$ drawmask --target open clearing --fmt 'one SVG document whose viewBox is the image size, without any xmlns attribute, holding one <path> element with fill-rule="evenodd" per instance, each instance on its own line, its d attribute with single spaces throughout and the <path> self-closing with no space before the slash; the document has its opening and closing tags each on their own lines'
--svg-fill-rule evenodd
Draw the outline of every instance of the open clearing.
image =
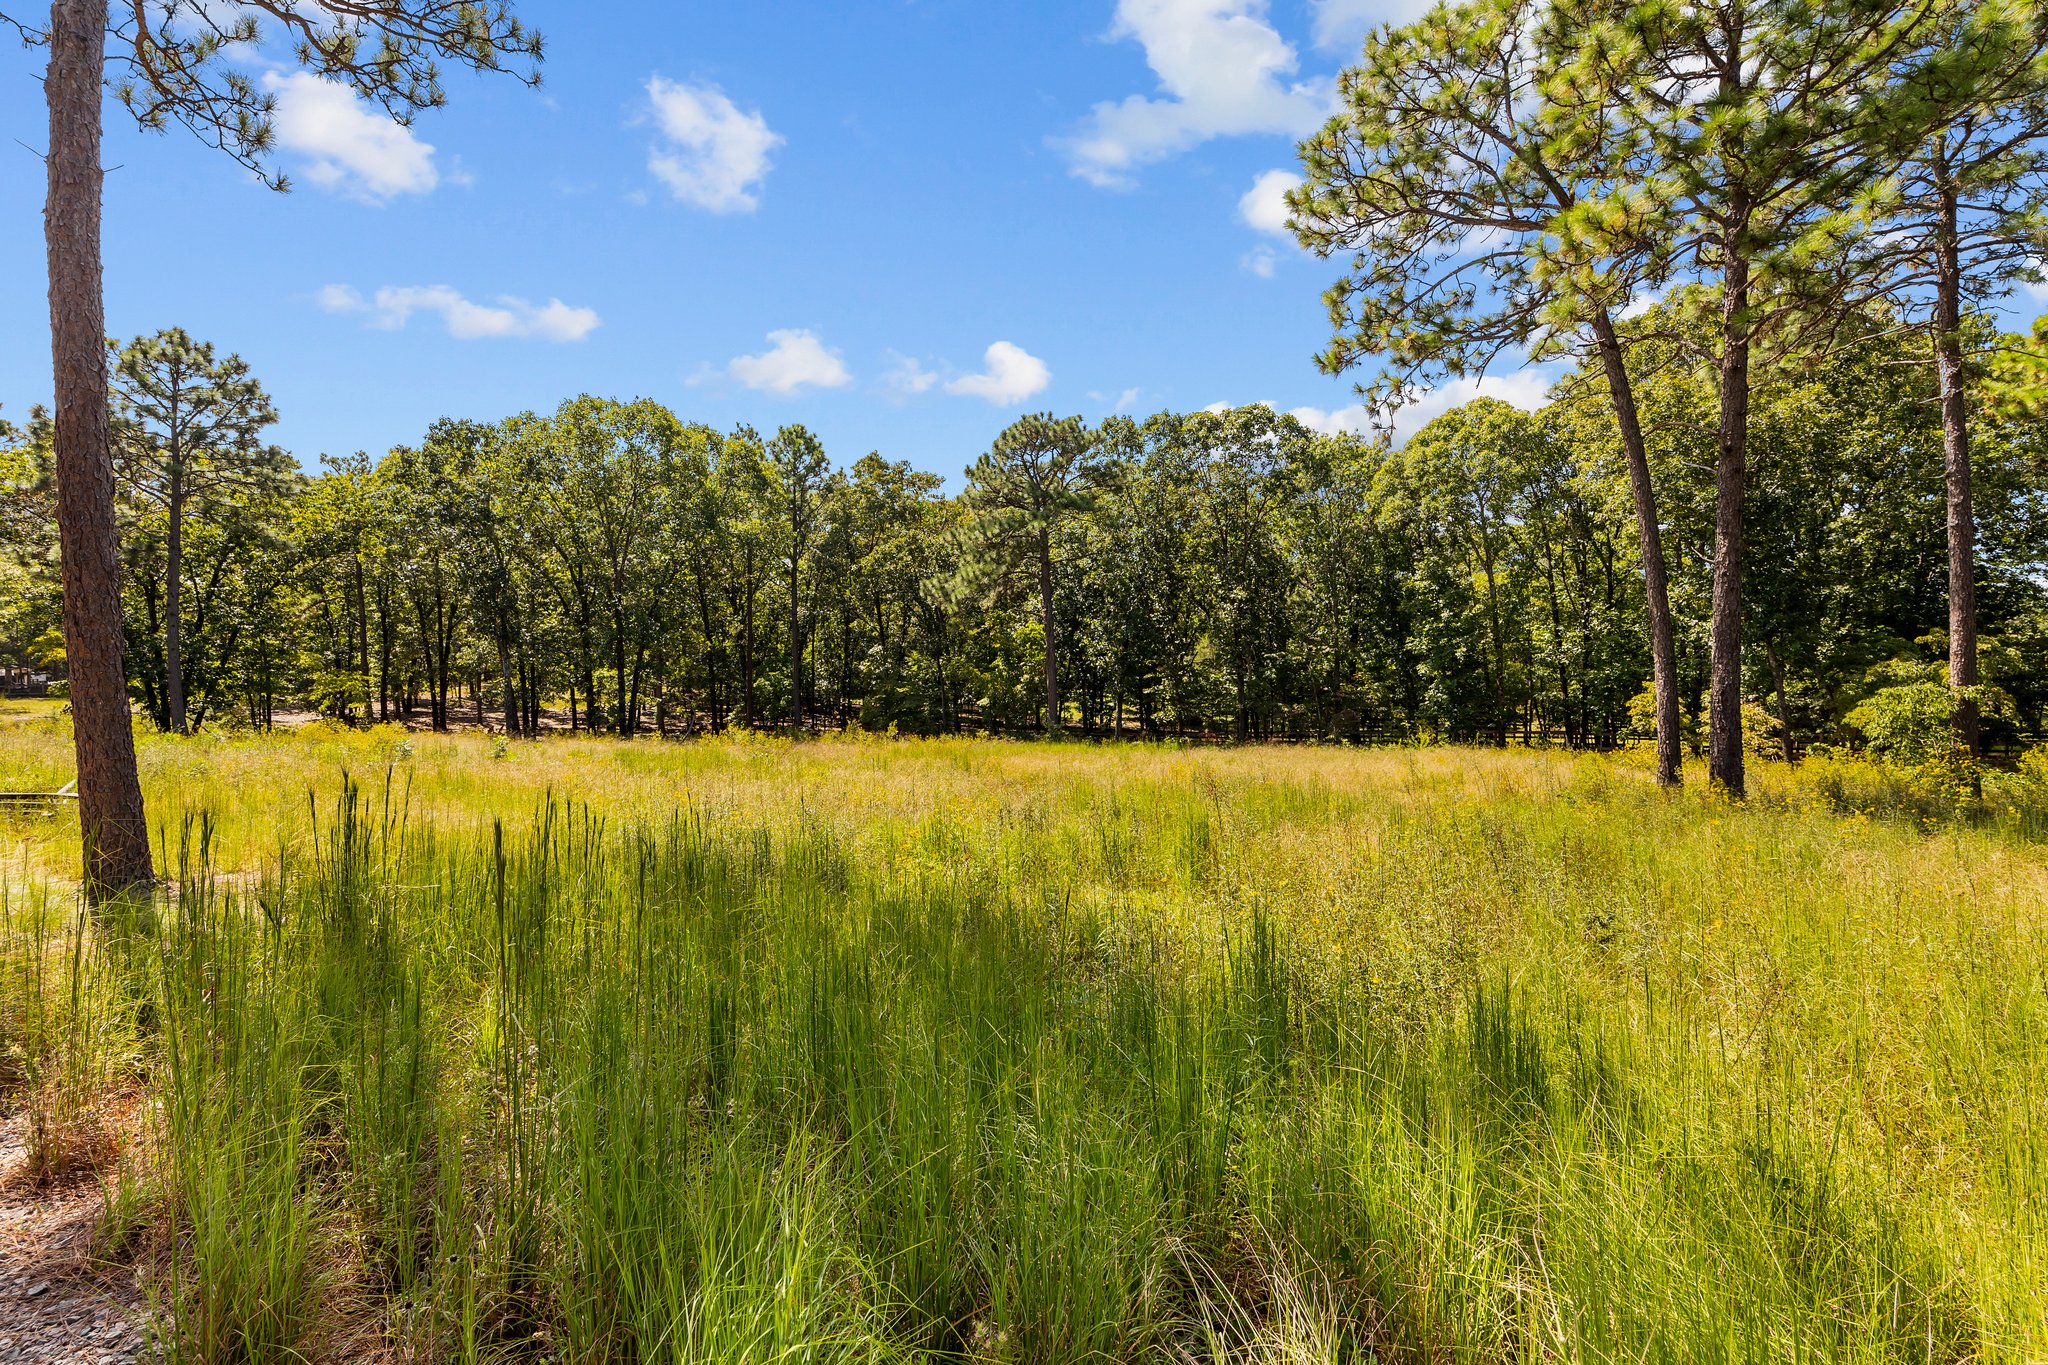
<svg viewBox="0 0 2048 1365">
<path fill-rule="evenodd" d="M 158 909 L 84 924 L 70 890 L 70 817 L 8 816 L 4 1028 L 14 1070 L 6 1104 L 65 1161 L 105 1182 L 95 1253 L 151 1283 L 166 1344 L 180 1360 L 1360 1359 L 2025 1360 L 2048 1354 L 2048 880 L 2037 832 L 1844 811 L 1855 770 L 1822 762 L 1763 771 L 1749 806 L 1661 793 L 1625 759 L 1464 750 L 1176 749 L 942 741 L 516 744 L 326 728 L 262 739 L 145 740 L 144 781 L 180 891 Z M 0 727 L 0 768 L 26 787 L 68 777 L 66 736 L 42 722 Z"/>
</svg>

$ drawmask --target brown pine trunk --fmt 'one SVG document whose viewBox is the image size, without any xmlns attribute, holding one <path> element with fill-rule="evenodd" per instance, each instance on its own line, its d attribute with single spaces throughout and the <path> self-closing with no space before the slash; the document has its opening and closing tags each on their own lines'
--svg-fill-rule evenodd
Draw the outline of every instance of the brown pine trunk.
<svg viewBox="0 0 2048 1365">
<path fill-rule="evenodd" d="M 616 737 L 628 738 L 632 737 L 634 717 L 630 693 L 632 681 L 627 666 L 626 644 L 623 614 L 614 612 L 612 624 L 613 628 L 616 712 L 612 729 Z M 621 589 L 615 581 L 614 586 L 615 602 Z"/>
<path fill-rule="evenodd" d="M 1039 586 L 1044 655 L 1044 665 L 1046 696 L 1046 732 L 1049 736 L 1061 730 L 1055 640 L 1054 591 L 1050 550 L 1050 532 L 1041 533 L 1039 548 Z"/>
<path fill-rule="evenodd" d="M 1616 415 L 1627 465 L 1638 528 L 1651 639 L 1657 743 L 1657 770 L 1659 785 L 1676 786 L 1681 782 L 1680 707 L 1678 698 L 1674 624 L 1669 600 L 1668 575 L 1645 440 L 1622 350 L 1605 308 L 1594 314 L 1594 328 Z"/>
<path fill-rule="evenodd" d="M 175 453 L 169 491 L 166 554 L 165 634 L 164 638 L 167 729 L 179 735 L 188 734 L 187 713 L 182 665 L 182 564 L 184 503 L 181 460 Z"/>
<path fill-rule="evenodd" d="M 370 718 L 371 704 L 369 693 L 371 678 L 368 607 L 360 549 L 352 554 L 352 573 L 357 632 L 356 646 L 358 667 L 364 690 L 364 715 L 366 724 Z"/>
<path fill-rule="evenodd" d="M 743 702 L 743 719 L 749 730 L 756 726 L 755 703 L 755 659 L 754 616 L 755 584 L 752 576 L 753 564 L 753 548 L 750 543 L 745 553 L 745 571 L 746 577 L 743 625 L 742 666 L 744 691 Z"/>
<path fill-rule="evenodd" d="M 1744 506 L 1749 405 L 1748 262 L 1736 249 L 1727 253 L 1723 306 L 1719 420 L 1717 434 L 1715 539 L 1712 601 L 1709 713 L 1709 778 L 1739 800 L 1745 793 L 1741 700 L 1742 590 L 1745 543 Z M 1730 229 L 1728 245 L 1733 249 L 1736 232 Z"/>
<path fill-rule="evenodd" d="M 1958 745 L 1974 757 L 1980 750 L 1980 715 L 1975 697 L 1964 691 L 1979 684 L 1975 590 L 1973 487 L 1966 403 L 1966 380 L 1961 341 L 1961 266 L 1959 256 L 1956 197 L 1952 188 L 1944 188 L 1938 232 L 1935 341 L 1944 447 L 1949 563 L 1949 666 L 1951 687 L 1957 692 L 1953 725 Z"/>
<path fill-rule="evenodd" d="M 790 674 L 792 694 L 792 731 L 799 737 L 803 735 L 804 717 L 803 672 L 804 642 L 800 609 L 799 586 L 799 549 L 793 551 L 789 564 L 790 622 Z"/>
<path fill-rule="evenodd" d="M 502 623 L 497 643 L 498 651 L 499 674 L 502 692 L 504 733 L 509 736 L 518 736 L 523 728 L 518 708 L 518 700 L 515 687 L 511 653 Z"/>
<path fill-rule="evenodd" d="M 1767 659 L 1771 670 L 1781 732 L 1781 750 L 1784 760 L 1789 764 L 1797 762 L 1797 750 L 1789 708 L 1785 669 L 1783 661 L 1774 649 L 1767 648 Z"/>
<path fill-rule="evenodd" d="M 101 142 L 106 0 L 56 0 L 51 11 L 50 56 L 45 84 L 49 118 L 48 178 L 45 220 L 54 383 L 54 439 L 64 627 L 73 718 L 86 892 L 95 903 L 154 882 L 127 692 L 110 440 L 100 231 L 102 193 Z"/>
</svg>

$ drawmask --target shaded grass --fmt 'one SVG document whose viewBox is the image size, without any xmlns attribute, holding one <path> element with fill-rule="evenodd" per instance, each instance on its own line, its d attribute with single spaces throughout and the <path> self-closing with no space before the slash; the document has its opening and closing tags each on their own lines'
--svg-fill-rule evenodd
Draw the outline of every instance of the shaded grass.
<svg viewBox="0 0 2048 1365">
<path fill-rule="evenodd" d="M 2048 1350 L 2043 1298 L 2048 979 L 2040 926 L 2048 879 L 2032 846 L 1994 832 L 1843 818 L 1814 802 L 1663 797 L 1620 764 L 1526 754 L 1057 748 L 973 743 L 522 747 L 495 764 L 481 742 L 421 740 L 397 760 L 374 736 L 147 749 L 156 809 L 193 809 L 164 840 L 182 885 L 137 952 L 94 947 L 135 1005 L 125 1041 L 164 1095 L 159 1181 L 182 1248 L 167 1296 L 178 1355 L 216 1362 L 329 1351 L 339 1301 L 417 1359 L 718 1360 L 797 1358 L 1142 1359 L 2025 1360 Z M 62 938 L 18 918 L 11 962 L 48 958 Z M 339 782 L 340 762 L 377 775 L 369 793 Z"/>
</svg>

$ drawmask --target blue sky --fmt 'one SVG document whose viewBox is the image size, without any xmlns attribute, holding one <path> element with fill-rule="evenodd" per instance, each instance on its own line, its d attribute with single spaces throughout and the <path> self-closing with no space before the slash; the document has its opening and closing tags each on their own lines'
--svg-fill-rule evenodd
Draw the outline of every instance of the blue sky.
<svg viewBox="0 0 2048 1365">
<path fill-rule="evenodd" d="M 1311 358 L 1326 337 L 1319 293 L 1334 273 L 1277 234 L 1277 199 L 1295 140 L 1324 116 L 1332 77 L 1373 20 L 1404 17 L 1403 0 L 767 0 L 744 5 L 527 0 L 518 8 L 549 40 L 543 88 L 455 74 L 448 106 L 399 131 L 335 88 L 248 57 L 280 97 L 278 162 L 297 188 L 279 196 L 185 134 L 142 135 L 110 106 L 106 235 L 109 329 L 122 338 L 176 324 L 248 358 L 283 415 L 276 437 L 302 459 L 414 441 L 438 415 L 494 418 L 578 394 L 653 397 L 708 423 L 809 424 L 842 464 L 872 449 L 953 476 L 1019 411 L 1144 412 L 1266 400 L 1322 421 L 1354 402 L 1350 380 L 1321 376 Z M 15 416 L 49 392 L 38 149 L 46 138 L 36 52 L 0 51 L 0 254 L 7 328 L 0 329 L 0 410 Z M 1531 397 L 1541 383 L 1511 375 L 1498 391 Z"/>
</svg>

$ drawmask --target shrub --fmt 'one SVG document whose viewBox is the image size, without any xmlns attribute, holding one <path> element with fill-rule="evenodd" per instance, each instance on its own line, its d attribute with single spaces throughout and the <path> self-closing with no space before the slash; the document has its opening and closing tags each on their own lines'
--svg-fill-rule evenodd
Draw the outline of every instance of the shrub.
<svg viewBox="0 0 2048 1365">
<path fill-rule="evenodd" d="M 1883 757 L 1907 763 L 1923 763 L 1954 748 L 1953 725 L 1955 707 L 1952 689 L 1938 682 L 1922 681 L 1882 688 L 1852 710 L 1846 718 L 1849 725 L 1864 735 L 1870 751 Z"/>
</svg>

